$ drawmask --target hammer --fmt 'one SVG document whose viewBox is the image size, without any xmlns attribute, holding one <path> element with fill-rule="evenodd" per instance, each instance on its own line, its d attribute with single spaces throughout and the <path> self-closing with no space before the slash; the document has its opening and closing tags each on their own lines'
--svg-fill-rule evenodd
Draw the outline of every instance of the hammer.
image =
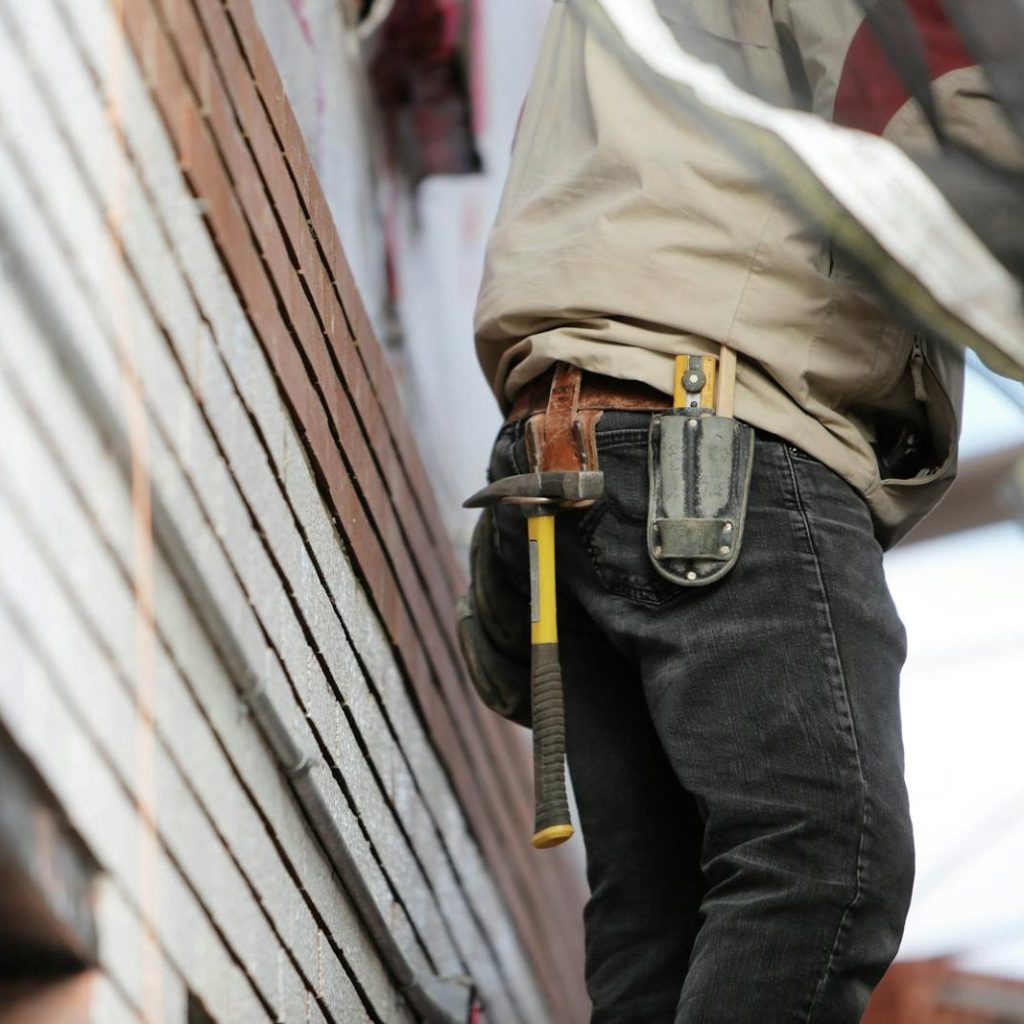
<svg viewBox="0 0 1024 1024">
<path fill-rule="evenodd" d="M 560 508 L 592 503 L 604 493 L 604 480 L 602 471 L 546 471 L 502 478 L 476 493 L 463 504 L 467 508 L 482 508 L 502 504 L 519 504 L 527 517 L 531 590 L 531 687 L 535 796 L 535 831 L 531 842 L 536 849 L 556 846 L 573 836 L 564 777 L 565 740 L 564 709 L 557 629 L 555 562 L 555 514 Z"/>
</svg>

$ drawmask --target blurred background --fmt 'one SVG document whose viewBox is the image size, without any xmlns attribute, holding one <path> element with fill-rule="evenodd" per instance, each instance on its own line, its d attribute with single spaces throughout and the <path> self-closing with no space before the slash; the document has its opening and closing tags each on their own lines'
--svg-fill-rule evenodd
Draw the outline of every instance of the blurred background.
<svg viewBox="0 0 1024 1024">
<path fill-rule="evenodd" d="M 11 267 L 68 265 L 68 278 L 47 279 L 42 306 L 75 310 L 67 296 L 99 258 L 75 228 L 78 181 L 89 181 L 97 231 L 109 231 L 115 250 L 102 259 L 141 265 L 119 232 L 139 216 L 136 203 L 156 212 L 156 228 L 172 256 L 153 256 L 155 295 L 178 270 L 198 275 L 191 288 L 214 355 L 177 415 L 184 468 L 205 426 L 186 425 L 194 407 L 208 417 L 224 364 L 227 398 L 246 414 L 221 437 L 216 422 L 207 425 L 245 503 L 236 520 L 219 522 L 220 509 L 231 505 L 198 461 L 190 480 L 199 502 L 210 501 L 211 548 L 228 550 L 233 521 L 273 553 L 265 569 L 282 593 L 279 608 L 263 610 L 240 558 L 234 571 L 249 596 L 209 598 L 240 620 L 234 608 L 253 605 L 260 665 L 278 655 L 290 685 L 280 690 L 287 721 L 307 720 L 337 792 L 336 818 L 366 847 L 365 877 L 378 878 L 375 899 L 420 978 L 471 976 L 477 984 L 476 1020 L 585 1020 L 578 970 L 579 941 L 573 912 L 583 901 L 582 848 L 577 841 L 544 885 L 535 882 L 526 861 L 508 859 L 480 836 L 496 792 L 508 795 L 527 766 L 524 736 L 503 733 L 494 786 L 482 798 L 433 717 L 419 667 L 403 650 L 396 615 L 359 545 L 392 508 L 371 506 L 368 485 L 349 521 L 320 460 L 313 431 L 288 399 L 295 437 L 275 462 L 279 435 L 291 437 L 288 417 L 265 424 L 245 367 L 264 366 L 247 326 L 256 322 L 244 275 L 264 272 L 234 260 L 232 244 L 263 253 L 263 270 L 274 262 L 259 237 L 245 182 L 229 164 L 226 130 L 217 120 L 218 103 L 231 110 L 243 139 L 257 138 L 246 119 L 268 117 L 279 142 L 292 115 L 336 229 L 359 304 L 341 304 L 366 369 L 368 393 L 385 394 L 374 373 L 388 372 L 396 382 L 411 438 L 395 441 L 399 462 L 415 447 L 435 496 L 437 515 L 455 552 L 449 588 L 454 593 L 473 521 L 459 506 L 482 482 L 493 436 L 501 422 L 476 363 L 471 323 L 487 238 L 550 0 L 245 0 L 227 5 L 229 26 L 206 0 L 131 0 L 125 22 L 105 0 L 0 0 L 0 238 L 9 308 L 22 310 L 0 344 L 6 436 L 49 449 L 45 389 L 34 396 L 30 381 L 52 378 L 52 409 L 78 409 L 78 373 L 37 307 L 31 317 L 21 309 L 28 284 Z M 354 900 L 331 856 L 306 879 L 329 839 L 314 825 L 320 846 L 280 838 L 291 826 L 262 804 L 253 766 L 273 744 L 265 730 L 234 742 L 200 698 L 220 685 L 218 672 L 233 674 L 219 639 L 197 669 L 196 702 L 214 740 L 209 760 L 245 783 L 253 827 L 274 841 L 260 856 L 282 865 L 280 918 L 260 866 L 233 845 L 240 834 L 201 794 L 216 770 L 175 749 L 165 707 L 155 689 L 146 697 L 147 629 L 187 642 L 206 628 L 207 611 L 177 570 L 172 544 L 146 516 L 139 518 L 138 480 L 163 488 L 157 462 L 140 478 L 136 465 L 158 457 L 136 442 L 160 388 L 131 360 L 146 364 L 150 336 L 134 323 L 117 328 L 123 303 L 113 274 L 75 301 L 104 312 L 114 332 L 134 337 L 131 359 L 122 356 L 111 399 L 135 470 L 118 483 L 136 516 L 115 503 L 88 512 L 110 550 L 73 545 L 39 482 L 37 457 L 8 451 L 2 466 L 9 477 L 0 494 L 0 623 L 9 653 L 0 662 L 0 749 L 11 752 L 0 813 L 0 1020 L 258 1020 L 243 1008 L 252 1004 L 269 1020 L 416 1020 L 363 913 L 332 926 L 317 899 Z M 939 511 L 885 559 L 893 597 L 906 624 L 910 651 L 902 686 L 907 770 L 918 849 L 917 887 L 899 959 L 867 1018 L 872 1024 L 991 1024 L 1024 1020 L 1024 391 L 970 361 L 960 479 Z M 137 637 L 120 673 L 135 680 L 123 731 L 134 765 L 123 778 L 116 767 L 119 737 L 99 721 L 80 731 L 103 757 L 78 753 L 76 727 L 58 744 L 29 723 L 29 706 L 54 720 L 76 686 L 103 708 L 105 690 L 65 668 L 53 668 L 54 707 L 28 698 L 30 686 L 43 690 L 35 669 L 53 642 L 43 584 L 35 585 L 35 550 L 67 596 L 68 615 L 83 622 L 95 611 L 91 579 L 98 579 L 119 537 L 137 553 L 125 562 L 131 608 L 112 630 Z M 146 778 L 153 750 L 168 749 L 227 855 L 220 882 L 238 895 L 219 905 L 173 841 L 183 828 L 164 785 L 159 801 L 132 787 L 131 777 Z M 311 552 L 308 566 L 290 577 L 264 503 L 261 479 L 232 458 L 229 434 L 257 428 L 285 498 L 300 507 L 287 475 L 309 469 L 309 495 L 321 494 L 322 519 L 298 520 L 294 544 Z M 254 240 L 231 241 L 216 225 L 216 194 L 199 186 L 202 150 L 160 92 L 186 87 L 226 167 Z M 144 850 L 166 851 L 189 892 L 194 892 L 206 951 L 232 975 L 231 992 L 175 949 L 171 883 L 159 883 Z M 138 857 L 121 866 L 90 822 L 89 795 L 116 781 L 134 806 Z M 98 963 L 106 989 L 33 1010 L 24 978 L 38 982 L 25 950 L 42 950 L 48 973 L 60 977 Z M 280 975 L 268 989 L 230 921 L 266 917 Z M 119 146 L 146 180 L 147 196 L 109 203 L 93 174 L 125 175 Z M 357 385 L 338 371 L 389 494 L 395 493 Z M 548 935 L 529 935 L 545 898 L 527 892 L 563 892 L 569 910 Z M 139 522 L 151 524 L 156 601 L 143 592 L 139 574 Z M 252 142 L 267 212 L 287 232 L 275 179 Z M 61 475 L 75 485 L 72 464 L 116 449 L 97 426 L 94 447 L 70 448 Z M 307 926 L 345 985 L 288 951 L 308 943 Z M 353 656 L 323 654 L 332 641 L 316 631 L 336 613 Z M 80 890 L 60 872 L 80 856 L 84 878 L 114 878 L 98 896 L 84 881 Z M 295 801 L 294 829 L 307 830 L 309 807 L 278 780 L 274 801 Z M 314 196 L 297 164 L 287 169 L 312 224 Z M 362 805 L 356 765 L 365 759 L 380 794 Z M 95 169 L 75 125 L 101 124 Z M 174 337 L 173 310 L 152 301 L 159 336 Z M 443 706 L 455 722 L 453 737 L 491 728 L 460 720 L 447 692 Z M 215 244 L 178 241 L 175 224 L 208 231 Z M 67 55 L 69 86 L 53 83 L 52 53 Z M 307 681 L 321 669 L 331 686 L 307 703 Z M 63 938 L 21 926 L 56 917 Z M 54 240 L 45 244 L 26 210 L 38 210 Z M 410 539 L 416 586 L 430 572 Z M 388 370 L 373 371 L 368 354 L 379 342 Z M 342 275 L 315 233 L 335 288 Z M 322 579 L 327 598 L 317 605 L 305 588 Z M 238 35 L 240 56 L 228 63 L 229 27 Z M 185 380 L 191 342 L 174 351 Z M 266 356 L 282 396 L 287 373 Z M 339 986 L 354 990 L 351 1005 L 332 1002 Z M 262 108 L 237 84 L 253 78 Z M 289 1005 L 283 978 L 305 994 Z M 79 421 L 69 412 L 59 427 L 66 437 Z M 70 850 L 53 861 L 66 825 Z M 343 596 L 330 590 L 331 573 L 345 580 Z M 311 355 L 301 363 L 312 380 L 319 372 Z M 38 641 L 25 645 L 25 615 Z M 400 528 L 413 537 L 396 496 Z M 346 678 L 368 681 L 354 696 Z"/>
</svg>

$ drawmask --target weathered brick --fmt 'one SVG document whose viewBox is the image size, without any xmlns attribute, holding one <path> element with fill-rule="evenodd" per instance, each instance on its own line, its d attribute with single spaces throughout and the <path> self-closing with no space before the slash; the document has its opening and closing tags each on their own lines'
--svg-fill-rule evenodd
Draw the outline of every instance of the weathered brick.
<svg viewBox="0 0 1024 1024">
<path fill-rule="evenodd" d="M 322 932 L 317 936 L 321 953 L 320 957 L 321 971 L 319 991 L 323 994 L 322 1001 L 334 1019 L 355 1024 L 369 1020 L 364 1007 L 356 992 L 351 980 L 341 967 L 326 936 Z"/>
<path fill-rule="evenodd" d="M 157 846 L 153 848 L 153 876 L 157 886 L 151 890 L 140 885 L 138 853 L 151 845 L 140 840 L 140 824 L 124 791 L 116 784 L 94 746 L 56 694 L 50 677 L 0 610 L 0 632 L 7 651 L 22 651 L 17 678 L 0 674 L 0 713 L 11 733 L 61 801 L 75 827 L 123 892 L 167 944 L 168 958 L 181 966 L 191 985 L 217 1005 L 217 989 L 192 960 L 197 949 L 204 953 L 202 962 L 216 978 L 218 962 L 223 962 L 223 949 L 177 873 Z M 107 936 L 101 928 L 101 958 Z M 119 944 L 111 956 L 124 954 Z M 131 926 L 122 916 L 122 928 Z M 249 1019 L 264 1019 L 261 1013 Z M 137 943 L 133 948 L 146 950 Z"/>
<path fill-rule="evenodd" d="M 397 757 L 383 743 L 387 732 L 377 701 L 371 697 L 365 683 L 361 683 L 351 702 L 353 718 L 363 739 L 372 739 L 371 748 L 381 775 L 393 778 L 391 771 L 407 772 L 413 764 L 417 775 L 423 779 L 417 786 L 407 785 L 407 808 L 413 821 L 418 820 L 415 809 L 418 792 L 426 798 L 446 844 L 451 850 L 457 850 L 466 838 L 464 821 L 450 791 L 433 761 L 433 754 L 414 715 L 410 715 L 408 697 L 399 685 L 392 688 L 388 714 L 402 741 L 402 754 Z M 340 576 L 340 584 L 334 584 L 332 575 L 328 576 L 336 601 L 338 593 L 344 595 L 348 605 L 342 613 L 343 619 L 353 626 L 353 639 L 362 645 L 361 654 L 374 673 L 378 686 L 386 674 L 393 671 L 386 640 L 381 639 L 380 626 L 349 571 Z M 213 271 L 207 280 L 217 286 L 210 289 L 210 303 L 222 303 L 226 326 L 225 337 L 216 341 L 226 347 L 232 344 L 252 346 L 251 338 L 247 338 L 242 319 L 230 310 L 230 302 L 213 294 L 217 288 L 226 296 L 226 279 L 213 260 Z M 310 499 L 309 513 L 318 524 L 317 531 L 323 545 L 337 561 L 337 538 L 332 530 L 322 528 L 328 519 L 322 502 L 312 486 L 301 450 L 297 446 L 291 462 L 302 469 L 299 478 Z M 329 665 L 333 676 L 339 677 L 351 667 L 351 656 L 346 647 L 324 645 L 323 649 L 330 654 Z M 479 879 L 486 878 L 486 871 L 466 872 L 460 865 L 460 878 L 475 894 L 474 899 L 494 899 L 493 890 L 488 890 L 485 882 L 481 891 Z M 316 634 L 333 629 L 334 613 L 322 602 L 314 612 L 309 612 L 307 620 Z M 269 421 L 268 438 L 278 437 L 283 448 L 288 442 L 290 426 L 281 414 L 280 401 L 271 407 L 279 419 Z M 290 580 L 299 580 L 304 585 L 303 598 L 307 598 L 312 579 L 300 563 L 286 559 L 291 567 L 287 569 Z M 187 402 L 179 400 L 175 403 L 173 437 L 192 436 L 179 425 L 188 419 Z M 252 617 L 241 611 L 231 613 L 231 627 L 243 635 L 250 633 L 254 639 Z M 253 374 L 245 369 L 253 364 L 250 347 L 240 347 L 236 371 L 241 379 L 253 380 Z M 204 529 L 199 529 L 200 540 L 194 549 L 201 557 L 209 556 L 213 565 L 218 566 L 217 547 L 203 539 Z M 439 893 L 452 892 L 435 873 L 436 855 L 424 856 L 425 863 L 431 865 L 428 873 L 431 884 Z M 163 289 L 172 271 L 170 262 L 161 262 L 153 275 Z M 429 829 L 411 823 L 406 829 L 417 843 L 425 843 Z M 177 216 L 182 222 L 195 218 L 195 208 L 181 202 Z M 441 896 L 445 913 L 463 913 L 449 896 Z M 169 477 L 162 477 L 161 487 L 166 485 L 169 494 L 175 493 L 179 483 Z M 229 438 L 236 432 L 236 425 L 224 423 L 221 436 Z M 427 765 L 409 757 L 410 750 L 416 754 L 419 747 Z M 252 486 L 251 470 L 247 467 L 243 472 L 248 486 Z M 217 584 L 218 593 L 227 598 L 230 589 Z M 382 842 L 390 849 L 399 841 L 383 838 Z M 394 793 L 391 782 L 385 782 L 385 795 Z M 286 455 L 282 453 L 275 463 L 284 468 Z M 188 452 L 176 443 L 175 448 L 184 452 L 183 458 L 188 465 Z M 307 650 L 302 672 L 308 671 L 309 659 Z M 369 807 L 372 812 L 376 806 L 368 795 Z M 276 539 L 279 524 L 273 524 L 272 528 Z M 360 602 L 359 608 L 351 608 L 352 600 Z M 504 929 L 496 924 L 495 932 L 501 934 Z M 196 251 L 207 252 L 197 242 Z M 181 343 L 186 349 L 191 342 L 187 339 Z M 72 12 L 77 24 L 80 19 L 77 12 Z M 399 863 L 396 869 L 399 873 L 405 870 Z M 183 325 L 175 329 L 180 332 L 187 330 Z M 369 789 L 361 792 L 372 794 L 372 784 Z M 291 550 L 302 550 L 293 543 Z M 174 177 L 175 188 L 181 187 Z M 502 919 L 504 910 L 496 916 Z"/>
<path fill-rule="evenodd" d="M 205 797 L 210 801 L 217 789 L 217 761 L 202 758 L 204 736 L 201 724 L 194 720 L 194 711 L 191 718 L 179 725 L 187 744 L 186 755 L 202 780 Z M 98 727 L 102 728 L 108 720 L 118 722 L 117 709 L 125 706 L 125 702 L 117 692 L 108 689 L 104 698 L 103 691 L 91 694 L 85 706 L 88 711 L 106 709 L 97 717 Z M 229 821 L 223 826 L 228 834 L 242 835 L 241 846 L 236 845 L 236 853 L 245 859 L 245 840 L 251 841 L 254 837 L 263 836 L 263 842 L 269 849 L 269 840 L 258 824 L 240 822 L 235 826 Z M 42 504 L 50 508 L 60 507 L 59 495 L 54 490 L 63 486 L 62 482 L 51 475 L 42 479 L 43 486 L 37 486 L 37 496 Z M 171 798 L 162 800 L 157 803 L 181 813 L 190 806 L 179 790 Z M 194 837 L 204 835 L 202 822 L 194 820 L 186 824 L 178 824 L 177 832 Z M 158 671 L 163 670 L 166 677 L 158 692 L 165 694 L 173 692 L 174 677 L 165 662 L 158 661 Z M 257 877 L 268 875 L 276 862 L 276 855 L 271 854 L 262 867 L 249 865 Z M 219 852 L 214 843 L 197 862 L 205 869 L 211 861 L 216 863 Z M 49 594 L 45 594 L 44 608 L 59 616 L 63 609 L 61 602 Z M 123 728 L 110 741 L 116 756 L 118 743 L 130 735 L 131 729 Z M 76 651 L 76 659 L 70 664 L 77 667 L 88 668 L 92 661 Z M 245 805 L 226 793 L 225 807 L 237 810 Z M 299 936 L 295 937 L 294 945 L 301 951 L 302 937 L 311 935 L 311 928 L 307 925 Z M 45 575 L 36 567 L 31 577 L 43 583 Z M 44 455 L 36 462 L 36 472 L 46 468 L 46 460 Z M 100 672 L 92 671 L 88 675 L 98 683 L 105 678 Z M 213 889 L 231 889 L 222 877 Z M 98 621 L 102 626 L 111 625 L 116 627 L 116 623 L 102 616 Z M 132 766 L 122 769 L 124 776 L 130 776 Z M 189 704 L 182 704 L 178 710 L 191 711 Z M 20 545 L 17 550 L 24 552 L 29 550 L 28 545 Z M 166 708 L 161 720 L 168 727 Z M 194 877 L 201 878 L 202 871 L 198 870 Z M 66 530 L 60 534 L 63 539 L 68 535 Z M 94 556 L 91 561 L 95 564 L 99 559 Z M 56 651 L 59 656 L 62 650 L 59 646 Z M 50 482 L 49 487 L 45 486 L 47 478 Z M 41 612 L 36 618 L 43 619 Z"/>
</svg>

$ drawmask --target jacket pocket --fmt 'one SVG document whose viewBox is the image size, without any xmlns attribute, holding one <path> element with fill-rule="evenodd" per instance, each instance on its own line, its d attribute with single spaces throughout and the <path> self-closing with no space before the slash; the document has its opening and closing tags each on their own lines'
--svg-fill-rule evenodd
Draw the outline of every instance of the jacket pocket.
<svg viewBox="0 0 1024 1024">
<path fill-rule="evenodd" d="M 918 487 L 955 476 L 959 431 L 959 416 L 938 372 L 929 356 L 927 344 L 919 335 L 913 335 L 907 367 L 913 384 L 915 399 L 924 407 L 934 463 L 911 477 L 883 477 L 881 483 L 886 487 Z"/>
</svg>

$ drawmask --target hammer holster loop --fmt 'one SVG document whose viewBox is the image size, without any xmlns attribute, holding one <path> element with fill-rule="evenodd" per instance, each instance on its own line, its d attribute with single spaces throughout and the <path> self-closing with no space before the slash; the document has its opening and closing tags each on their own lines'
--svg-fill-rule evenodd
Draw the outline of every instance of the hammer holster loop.
<svg viewBox="0 0 1024 1024">
<path fill-rule="evenodd" d="M 577 471 L 581 468 L 574 427 L 582 382 L 582 372 L 579 368 L 559 361 L 555 366 L 544 422 L 544 438 L 540 461 L 541 470 L 562 470 Z"/>
<path fill-rule="evenodd" d="M 560 471 L 579 472 L 597 469 L 597 456 L 594 429 L 603 412 L 601 409 L 579 409 L 583 372 L 579 367 L 562 362 L 554 364 L 546 407 L 543 413 L 531 415 L 526 421 L 526 441 L 531 468 L 535 471 Z"/>
</svg>

